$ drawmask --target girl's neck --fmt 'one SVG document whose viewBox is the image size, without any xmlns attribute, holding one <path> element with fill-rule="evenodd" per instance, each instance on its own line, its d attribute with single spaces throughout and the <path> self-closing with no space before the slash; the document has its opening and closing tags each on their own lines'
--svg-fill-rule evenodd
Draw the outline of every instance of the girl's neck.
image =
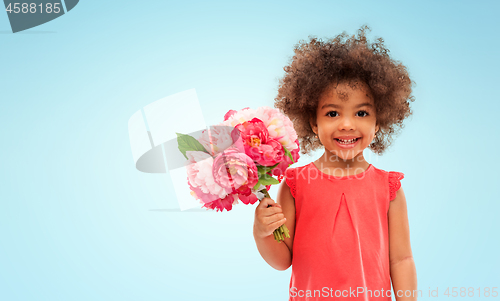
<svg viewBox="0 0 500 301">
<path fill-rule="evenodd" d="M 365 160 L 362 152 L 354 158 L 347 160 L 341 158 L 334 154 L 325 151 L 325 152 L 319 159 L 315 161 L 317 167 L 321 170 L 327 170 L 329 174 L 334 174 L 341 173 L 344 175 L 349 175 L 358 173 L 362 170 L 366 170 L 370 164 Z"/>
</svg>

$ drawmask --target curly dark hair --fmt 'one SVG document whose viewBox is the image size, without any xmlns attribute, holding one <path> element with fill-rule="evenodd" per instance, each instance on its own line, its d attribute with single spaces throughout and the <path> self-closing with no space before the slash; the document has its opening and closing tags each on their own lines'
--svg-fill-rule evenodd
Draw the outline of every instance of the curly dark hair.
<svg viewBox="0 0 500 301">
<path fill-rule="evenodd" d="M 358 37 L 353 35 L 349 38 L 345 31 L 326 42 L 309 35 L 309 43 L 301 40 L 294 47 L 295 54 L 288 65 L 283 68 L 286 74 L 279 81 L 279 87 L 274 106 L 291 119 L 297 132 L 302 155 L 321 147 L 320 139 L 316 138 L 309 121 L 316 120 L 316 113 L 320 97 L 332 83 L 360 81 L 365 82 L 370 89 L 375 101 L 377 124 L 380 130 L 376 133 L 374 141 L 368 148 L 380 156 L 392 142 L 392 136 L 404 127 L 403 121 L 412 114 L 410 103 L 416 99 L 411 95 L 414 82 L 410 79 L 405 66 L 389 57 L 389 50 L 385 47 L 383 39 L 379 37 L 374 43 L 370 44 L 365 37 L 365 31 L 371 30 L 367 25 L 363 25 L 358 31 Z"/>
</svg>

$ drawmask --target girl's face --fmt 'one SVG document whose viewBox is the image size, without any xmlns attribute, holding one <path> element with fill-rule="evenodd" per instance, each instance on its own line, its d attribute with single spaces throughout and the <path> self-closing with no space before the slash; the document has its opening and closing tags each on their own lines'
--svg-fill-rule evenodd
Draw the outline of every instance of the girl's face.
<svg viewBox="0 0 500 301">
<path fill-rule="evenodd" d="M 373 140 L 379 128 L 376 124 L 376 114 L 374 99 L 366 83 L 357 81 L 356 87 L 352 87 L 347 83 L 339 83 L 337 86 L 331 85 L 320 98 L 317 110 L 316 122 L 311 121 L 311 127 L 325 147 L 325 151 L 337 156 L 344 160 L 351 160 L 358 156 L 362 156 L 363 150 L 368 147 Z"/>
</svg>

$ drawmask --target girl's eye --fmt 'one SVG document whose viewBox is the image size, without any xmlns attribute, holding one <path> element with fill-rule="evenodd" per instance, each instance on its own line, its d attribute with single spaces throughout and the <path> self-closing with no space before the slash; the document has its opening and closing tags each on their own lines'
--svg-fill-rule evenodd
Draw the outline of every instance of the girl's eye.
<svg viewBox="0 0 500 301">
<path fill-rule="evenodd" d="M 330 114 L 338 114 L 337 111 L 330 111 L 325 115 L 331 117 L 336 117 L 336 115 L 331 116 L 333 115 Z M 359 117 L 365 117 L 369 115 L 367 111 L 361 110 L 362 111 L 358 111 L 358 113 L 361 113 L 364 114 Z"/>
<path fill-rule="evenodd" d="M 335 111 L 330 111 L 325 115 L 327 116 L 334 117 L 336 116 L 330 116 L 330 113 L 336 113 L 334 114 L 338 113 Z"/>
<path fill-rule="evenodd" d="M 364 117 L 369 115 L 367 111 L 362 110 L 357 113 L 363 112 L 361 113 L 367 114 L 360 117 Z"/>
</svg>

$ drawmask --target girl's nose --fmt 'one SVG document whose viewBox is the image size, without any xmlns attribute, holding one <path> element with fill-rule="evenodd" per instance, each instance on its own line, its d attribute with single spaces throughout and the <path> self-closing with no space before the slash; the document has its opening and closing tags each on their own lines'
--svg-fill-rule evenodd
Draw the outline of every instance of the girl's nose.
<svg viewBox="0 0 500 301">
<path fill-rule="evenodd" d="M 345 131 L 355 130 L 355 125 L 354 120 L 348 117 L 344 117 L 340 119 L 339 130 L 347 130 Z"/>
</svg>

